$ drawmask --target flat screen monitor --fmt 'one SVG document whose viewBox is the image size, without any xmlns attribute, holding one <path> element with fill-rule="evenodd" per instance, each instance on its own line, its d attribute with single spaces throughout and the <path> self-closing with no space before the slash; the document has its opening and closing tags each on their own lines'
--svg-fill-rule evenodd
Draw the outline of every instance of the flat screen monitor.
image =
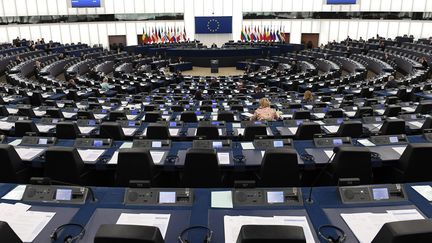
<svg viewBox="0 0 432 243">
<path fill-rule="evenodd" d="M 46 138 L 39 138 L 38 143 L 40 145 L 46 145 L 48 143 L 48 139 Z"/>
<path fill-rule="evenodd" d="M 55 199 L 59 201 L 68 201 L 72 199 L 72 189 L 57 189 L 56 192 L 56 197 Z"/>
<path fill-rule="evenodd" d="M 343 144 L 343 143 L 342 139 L 333 139 L 333 145 L 335 146 L 339 146 Z"/>
<path fill-rule="evenodd" d="M 279 140 L 275 140 L 277 141 L 273 141 L 273 145 L 275 148 L 279 148 L 283 147 L 283 141 Z"/>
<path fill-rule="evenodd" d="M 175 203 L 176 201 L 176 192 L 160 192 L 159 195 L 159 203 L 163 204 L 168 203 Z"/>
<path fill-rule="evenodd" d="M 223 146 L 221 141 L 215 141 L 217 142 L 213 142 L 212 145 L 214 149 L 218 148 L 222 148 L 222 146 Z"/>
<path fill-rule="evenodd" d="M 155 148 L 161 148 L 162 146 L 162 142 L 160 141 L 152 141 L 152 147 Z"/>
<path fill-rule="evenodd" d="M 103 141 L 101 140 L 94 140 L 93 143 L 94 148 L 95 147 L 99 147 L 103 146 Z"/>
<path fill-rule="evenodd" d="M 399 142 L 398 137 L 394 136 L 393 136 L 389 137 L 390 144 L 391 143 L 398 143 Z"/>
<path fill-rule="evenodd" d="M 267 194 L 267 203 L 273 204 L 274 203 L 284 203 L 284 195 L 283 191 L 268 191 Z"/>
<path fill-rule="evenodd" d="M 372 189 L 373 195 L 373 199 L 376 200 L 385 200 L 389 199 L 389 193 L 387 188 L 374 188 Z"/>
</svg>

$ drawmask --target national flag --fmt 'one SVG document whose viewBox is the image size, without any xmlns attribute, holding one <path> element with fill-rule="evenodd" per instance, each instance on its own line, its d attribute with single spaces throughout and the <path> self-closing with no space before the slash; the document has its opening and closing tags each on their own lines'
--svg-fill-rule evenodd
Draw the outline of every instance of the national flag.
<svg viewBox="0 0 432 243">
<path fill-rule="evenodd" d="M 184 41 L 188 40 L 186 38 L 186 30 L 184 26 L 183 37 L 183 41 Z"/>
<path fill-rule="evenodd" d="M 241 37 L 240 38 L 242 42 L 246 41 L 246 38 L 243 28 L 241 30 Z"/>
</svg>

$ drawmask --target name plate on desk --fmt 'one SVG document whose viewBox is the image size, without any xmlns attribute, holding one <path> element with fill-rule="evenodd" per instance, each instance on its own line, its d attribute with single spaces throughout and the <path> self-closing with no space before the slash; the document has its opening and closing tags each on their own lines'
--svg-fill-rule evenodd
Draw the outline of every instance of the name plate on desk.
<svg viewBox="0 0 432 243">
<path fill-rule="evenodd" d="M 86 201 L 88 193 L 88 189 L 84 187 L 66 186 L 42 185 L 28 185 L 25 190 L 22 200 L 28 202 L 44 202 L 53 203 L 76 204 L 84 204 Z"/>
<path fill-rule="evenodd" d="M 355 186 L 339 187 L 339 192 L 342 202 L 346 204 L 355 203 L 363 203 L 396 201 L 400 201 L 407 200 L 405 192 L 403 188 L 400 184 L 386 184 L 384 185 L 377 185 Z"/>
<path fill-rule="evenodd" d="M 193 143 L 193 148 L 206 149 L 212 149 L 227 148 L 231 148 L 232 142 L 231 144 L 231 140 L 194 140 Z"/>
<path fill-rule="evenodd" d="M 292 139 L 257 139 L 255 140 L 254 141 L 254 145 L 256 149 L 270 149 L 274 148 L 291 147 L 292 145 Z"/>
<path fill-rule="evenodd" d="M 278 206 L 299 205 L 303 205 L 302 195 L 300 189 L 296 188 L 285 188 L 281 189 L 273 188 L 271 189 L 237 189 L 233 191 L 233 204 L 236 206 Z"/>
<path fill-rule="evenodd" d="M 75 140 L 74 147 L 81 148 L 99 148 L 103 149 L 110 148 L 112 145 L 112 139 L 92 138 L 78 138 Z"/>
<path fill-rule="evenodd" d="M 137 148 L 170 148 L 171 146 L 171 141 L 169 140 L 155 140 L 139 139 L 135 139 L 134 138 L 132 147 Z"/>
<path fill-rule="evenodd" d="M 352 145 L 352 142 L 350 137 L 316 137 L 318 138 L 314 138 L 314 143 L 316 147 L 332 147 L 346 145 Z"/>
<path fill-rule="evenodd" d="M 183 189 L 167 189 L 145 188 L 126 188 L 124 199 L 124 204 L 129 205 L 154 205 L 162 206 L 160 205 L 175 206 L 191 206 L 193 203 L 193 193 L 189 188 Z"/>
<path fill-rule="evenodd" d="M 406 135 L 402 134 L 400 135 L 386 135 L 376 136 L 372 136 L 368 139 L 374 144 L 377 145 L 381 145 L 400 144 L 405 144 L 407 143 L 407 139 Z"/>
<path fill-rule="evenodd" d="M 53 137 L 42 137 L 34 136 L 36 137 L 28 136 L 24 136 L 20 144 L 22 146 L 52 146 L 56 144 L 57 140 L 57 138 Z"/>
</svg>

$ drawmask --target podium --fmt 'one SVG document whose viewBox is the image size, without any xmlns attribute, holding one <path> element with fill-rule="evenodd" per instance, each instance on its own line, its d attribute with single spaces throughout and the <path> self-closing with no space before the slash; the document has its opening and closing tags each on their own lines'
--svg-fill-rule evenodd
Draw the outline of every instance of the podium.
<svg viewBox="0 0 432 243">
<path fill-rule="evenodd" d="M 210 60 L 211 73 L 218 73 L 219 60 Z"/>
</svg>

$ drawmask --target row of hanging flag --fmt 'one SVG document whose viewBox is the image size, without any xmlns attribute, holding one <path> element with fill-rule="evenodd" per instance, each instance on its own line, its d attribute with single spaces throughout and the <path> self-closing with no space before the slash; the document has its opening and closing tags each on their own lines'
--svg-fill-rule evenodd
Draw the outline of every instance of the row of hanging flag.
<svg viewBox="0 0 432 243">
<path fill-rule="evenodd" d="M 287 41 L 287 37 L 281 27 L 278 29 L 271 27 L 266 26 L 268 27 L 253 26 L 255 27 L 248 26 L 244 26 L 241 31 L 241 38 L 240 36 L 241 41 L 246 42 L 260 42 L 264 41 L 271 42 L 282 42 Z"/>
<path fill-rule="evenodd" d="M 186 35 L 186 31 L 185 27 L 182 32 L 179 27 L 154 27 L 147 29 L 147 30 L 143 28 L 142 41 L 142 43 L 146 44 L 155 43 L 174 43 L 183 42 L 187 40 Z"/>
</svg>

